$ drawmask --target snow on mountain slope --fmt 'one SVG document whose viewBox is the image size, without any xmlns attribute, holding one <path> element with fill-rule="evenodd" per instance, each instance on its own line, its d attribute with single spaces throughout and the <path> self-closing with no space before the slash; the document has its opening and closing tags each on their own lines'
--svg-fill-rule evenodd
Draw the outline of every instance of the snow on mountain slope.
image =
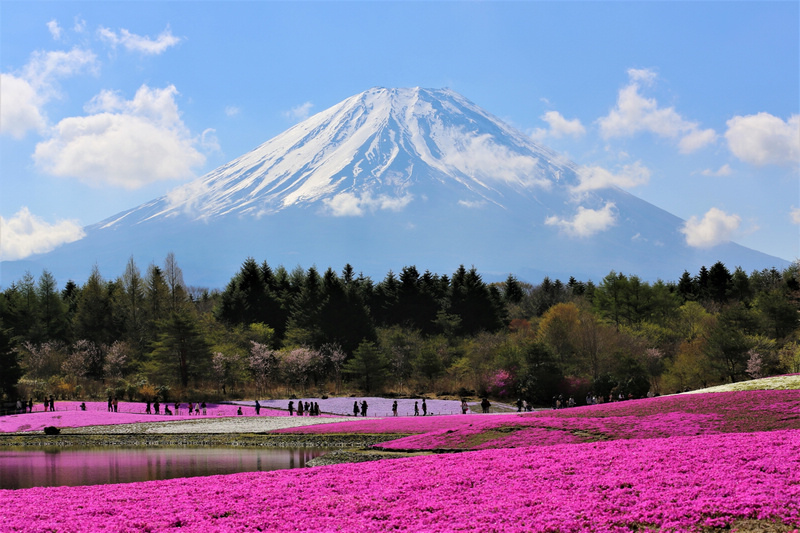
<svg viewBox="0 0 800 533">
<path fill-rule="evenodd" d="M 463 187 L 462 202 L 489 201 L 502 206 L 509 191 L 524 195 L 537 188 L 547 190 L 566 172 L 574 175 L 574 167 L 565 162 L 559 163 L 557 154 L 536 144 L 528 137 L 515 131 L 454 92 L 445 90 L 375 88 L 350 98 L 310 118 L 200 179 L 177 189 L 155 203 L 141 206 L 138 213 L 128 213 L 141 220 L 184 213 L 194 218 L 210 218 L 235 214 L 262 216 L 293 206 L 321 203 L 320 208 L 334 215 L 360 214 L 366 209 L 399 209 L 423 195 L 429 182 L 456 183 Z M 124 219 L 107 220 L 106 225 L 117 223 Z"/>
</svg>

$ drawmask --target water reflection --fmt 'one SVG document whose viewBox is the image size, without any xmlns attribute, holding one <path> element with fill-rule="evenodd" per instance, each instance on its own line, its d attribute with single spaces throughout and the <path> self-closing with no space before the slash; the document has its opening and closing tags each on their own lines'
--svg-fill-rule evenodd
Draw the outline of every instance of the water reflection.
<svg viewBox="0 0 800 533">
<path fill-rule="evenodd" d="M 317 448 L 107 448 L 69 449 L 49 448 L 32 451 L 28 448 L 0 448 L 0 489 L 14 489 L 40 486 L 87 485 L 119 483 L 255 471 L 265 471 L 304 467 L 308 461 L 323 454 L 328 450 Z"/>
</svg>

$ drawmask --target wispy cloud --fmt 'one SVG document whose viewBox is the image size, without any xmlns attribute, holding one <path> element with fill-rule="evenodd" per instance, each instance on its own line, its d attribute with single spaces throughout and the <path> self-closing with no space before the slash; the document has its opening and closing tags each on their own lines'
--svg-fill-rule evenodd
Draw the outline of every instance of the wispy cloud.
<svg viewBox="0 0 800 533">
<path fill-rule="evenodd" d="M 569 236 L 584 238 L 606 230 L 612 227 L 616 224 L 616 205 L 612 202 L 607 202 L 603 208 L 595 210 L 579 206 L 574 216 L 570 219 L 554 216 L 549 217 L 545 220 L 545 224 L 556 227 Z"/>
<path fill-rule="evenodd" d="M 310 116 L 310 112 L 314 105 L 310 102 L 306 102 L 302 104 L 292 108 L 292 109 L 283 113 L 284 117 L 290 120 L 297 122 L 304 120 Z"/>
<path fill-rule="evenodd" d="M 162 89 L 152 89 L 143 84 L 132 100 L 124 100 L 117 93 L 105 91 L 96 96 L 86 108 L 89 115 L 62 119 L 52 130 L 50 138 L 37 144 L 34 155 L 35 162 L 44 171 L 55 176 L 75 178 L 92 185 L 109 185 L 130 189 L 135 189 L 153 182 L 194 177 L 192 169 L 203 164 L 206 158 L 195 148 L 196 142 L 182 121 L 175 98 L 177 91 L 173 85 Z"/>
<path fill-rule="evenodd" d="M 716 141 L 717 135 L 713 129 L 700 129 L 699 124 L 685 119 L 672 107 L 660 107 L 656 99 L 644 97 L 641 93 L 643 87 L 653 84 L 657 77 L 656 73 L 648 69 L 628 69 L 629 84 L 619 91 L 617 103 L 607 116 L 598 119 L 601 135 L 605 138 L 632 136 L 641 132 L 649 132 L 664 138 L 677 139 L 680 152 L 688 154 Z"/>
<path fill-rule="evenodd" d="M 57 41 L 61 39 L 62 33 L 62 29 L 57 21 L 54 19 L 47 23 L 48 29 L 53 39 Z"/>
<path fill-rule="evenodd" d="M 64 220 L 51 224 L 32 214 L 26 206 L 9 219 L 5 219 L 0 215 L 0 232 L 3 236 L 0 240 L 0 260 L 13 260 L 22 259 L 33 254 L 49 252 L 62 244 L 77 241 L 85 236 L 84 230 L 76 221 Z"/>
<path fill-rule="evenodd" d="M 717 208 L 712 208 L 700 219 L 694 216 L 688 220 L 680 230 L 685 236 L 686 242 L 689 246 L 699 248 L 709 248 L 725 242 L 729 241 L 740 225 L 741 219 L 738 215 L 732 214 L 730 215 Z"/>
<path fill-rule="evenodd" d="M 534 186 L 549 188 L 552 184 L 539 167 L 537 158 L 515 152 L 499 143 L 489 134 L 477 134 L 459 129 L 453 129 L 440 139 L 443 162 L 470 177 L 488 182 L 497 181 L 529 187 Z"/>
<path fill-rule="evenodd" d="M 770 165 L 797 165 L 800 161 L 800 115 L 793 115 L 785 121 L 764 111 L 755 115 L 737 116 L 727 121 L 727 130 L 725 134 L 729 149 L 739 159 L 745 162 L 759 166 Z"/>
<path fill-rule="evenodd" d="M 225 107 L 225 112 L 226 116 L 231 117 L 238 115 L 241 111 L 239 107 L 231 105 Z"/>
<path fill-rule="evenodd" d="M 149 55 L 157 55 L 162 53 L 169 48 L 178 44 L 181 39 L 173 35 L 168 25 L 154 40 L 148 36 L 141 36 L 133 33 L 126 29 L 121 29 L 117 32 L 101 26 L 98 30 L 99 37 L 113 47 L 121 46 L 128 50 Z"/>
<path fill-rule="evenodd" d="M 732 170 L 729 164 L 723 164 L 720 168 L 716 170 L 706 169 L 701 172 L 701 175 L 706 176 L 717 177 L 728 176 L 732 174 Z"/>
<path fill-rule="evenodd" d="M 790 212 L 790 218 L 793 224 L 795 224 L 800 225 L 800 208 L 792 208 Z"/>
</svg>

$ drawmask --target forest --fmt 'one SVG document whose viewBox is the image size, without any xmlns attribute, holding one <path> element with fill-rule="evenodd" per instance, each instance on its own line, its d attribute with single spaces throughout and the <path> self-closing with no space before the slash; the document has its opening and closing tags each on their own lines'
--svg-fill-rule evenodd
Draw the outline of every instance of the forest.
<svg viewBox="0 0 800 533">
<path fill-rule="evenodd" d="M 717 263 L 694 274 L 684 271 L 677 282 L 646 282 L 634 274 L 611 272 L 598 282 L 544 278 L 538 285 L 522 282 L 510 274 L 503 283 L 485 283 L 477 269 L 461 267 L 451 274 L 435 274 L 409 265 L 377 282 L 346 265 L 342 271 L 276 267 L 247 258 L 222 291 L 188 286 L 172 252 L 160 267 L 151 263 L 143 273 L 131 257 L 119 278 L 105 279 L 96 266 L 81 285 L 70 279 L 62 288 L 46 269 L 37 279 L 29 273 L 0 292 L 0 394 L 5 402 L 21 398 L 97 399 L 112 396 L 133 401 L 188 399 L 222 400 L 362 394 L 395 396 L 486 397 L 504 401 L 524 400 L 545 407 L 557 394 L 581 404 L 591 395 L 602 399 L 665 394 L 776 374 L 800 372 L 800 261 L 786 268 L 747 272 Z"/>
</svg>

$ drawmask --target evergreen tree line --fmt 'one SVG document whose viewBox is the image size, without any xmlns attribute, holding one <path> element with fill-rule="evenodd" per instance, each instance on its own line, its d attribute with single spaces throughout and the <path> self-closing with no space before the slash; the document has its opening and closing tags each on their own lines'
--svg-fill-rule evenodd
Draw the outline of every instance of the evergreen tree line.
<svg viewBox="0 0 800 533">
<path fill-rule="evenodd" d="M 555 395 L 573 396 L 581 404 L 586 395 L 625 397 L 682 390 L 784 372 L 800 372 L 799 310 L 800 306 L 800 265 L 748 273 L 717 263 L 693 275 L 685 271 L 677 282 L 644 282 L 638 276 L 612 272 L 596 284 L 570 278 L 567 283 L 547 278 L 537 285 L 520 282 L 512 274 L 502 283 L 487 284 L 475 268 L 460 267 L 451 275 L 438 275 L 409 266 L 376 282 L 346 265 L 342 271 L 276 267 L 248 258 L 221 292 L 187 286 L 174 255 L 169 254 L 161 267 L 151 264 L 143 275 L 131 257 L 121 277 L 106 281 L 95 267 L 81 287 L 71 280 L 61 289 L 47 270 L 36 280 L 30 273 L 0 293 L 0 388 L 5 401 L 21 397 L 103 397 L 108 394 L 133 399 L 189 395 L 199 398 L 357 392 L 410 394 L 433 393 L 529 400 L 533 404 L 547 403 Z"/>
</svg>

